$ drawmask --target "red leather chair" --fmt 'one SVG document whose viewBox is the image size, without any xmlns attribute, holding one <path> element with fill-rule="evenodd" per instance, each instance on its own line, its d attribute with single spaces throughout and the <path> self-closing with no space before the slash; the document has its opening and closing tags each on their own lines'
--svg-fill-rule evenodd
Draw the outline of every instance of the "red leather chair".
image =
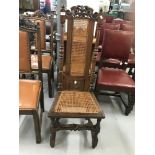
<svg viewBox="0 0 155 155">
<path fill-rule="evenodd" d="M 122 100 L 125 107 L 125 115 L 127 115 L 131 112 L 132 108 L 133 110 L 134 102 L 135 82 L 134 81 L 123 69 L 125 65 L 125 62 L 127 62 L 129 57 L 130 49 L 132 44 L 133 36 L 133 32 L 127 31 L 126 31 L 106 30 L 105 31 L 102 50 L 102 56 L 101 54 L 102 59 L 100 62 L 97 80 L 95 89 L 96 93 L 96 94 L 100 94 L 100 90 L 112 91 L 117 92 L 117 93 L 111 94 L 109 95 L 120 96 Z M 103 61 L 108 59 L 115 59 L 121 61 L 120 68 L 122 68 L 122 69 L 106 67 Z M 118 94 L 118 92 L 124 92 L 128 94 L 128 103 L 125 103 L 122 98 L 120 94 Z"/>
</svg>

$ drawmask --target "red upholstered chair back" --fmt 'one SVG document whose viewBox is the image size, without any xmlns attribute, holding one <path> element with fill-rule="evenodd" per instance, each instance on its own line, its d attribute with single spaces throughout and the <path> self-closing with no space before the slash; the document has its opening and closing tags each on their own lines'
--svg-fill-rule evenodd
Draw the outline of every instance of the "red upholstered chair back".
<svg viewBox="0 0 155 155">
<path fill-rule="evenodd" d="M 133 25 L 129 24 L 122 24 L 121 28 L 122 28 L 123 31 L 130 31 L 134 32 L 135 28 Z"/>
<path fill-rule="evenodd" d="M 115 30 L 119 30 L 120 28 L 120 24 L 108 23 L 104 23 L 101 28 L 100 32 L 99 45 L 101 45 L 103 40 L 104 34 L 104 30 L 106 29 Z"/>
<path fill-rule="evenodd" d="M 120 30 L 122 30 L 122 26 L 123 24 L 134 25 L 133 21 L 124 20 L 120 19 L 115 19 L 111 22 L 115 24 L 120 24 Z"/>
<path fill-rule="evenodd" d="M 122 61 L 127 61 L 128 59 L 130 50 L 132 45 L 134 33 L 130 31 L 123 31 L 109 30 L 105 30 L 104 33 L 104 35 L 102 47 L 102 53 L 101 58 L 103 59 L 107 59 L 111 58 L 114 59 L 118 59 Z"/>
<path fill-rule="evenodd" d="M 122 30 L 125 31 L 130 31 L 134 32 L 135 35 L 135 26 L 130 24 L 122 24 L 121 27 Z M 135 49 L 135 37 L 134 37 L 132 45 L 133 49 Z"/>
<path fill-rule="evenodd" d="M 112 22 L 114 18 L 115 17 L 106 15 L 105 17 L 106 23 L 112 23 Z"/>
</svg>

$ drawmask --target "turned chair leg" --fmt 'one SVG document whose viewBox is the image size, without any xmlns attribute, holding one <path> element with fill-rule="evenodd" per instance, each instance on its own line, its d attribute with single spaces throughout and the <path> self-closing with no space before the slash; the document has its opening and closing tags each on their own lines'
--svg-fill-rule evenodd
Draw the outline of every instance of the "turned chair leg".
<svg viewBox="0 0 155 155">
<path fill-rule="evenodd" d="M 97 146 L 98 142 L 98 136 L 97 138 L 99 131 L 100 133 L 100 125 L 101 119 L 97 119 L 97 121 L 96 125 L 94 125 L 91 131 L 92 139 L 92 148 L 95 148 Z"/>
<path fill-rule="evenodd" d="M 57 121 L 59 120 L 56 119 L 51 119 L 51 132 L 50 141 L 50 145 L 53 149 L 55 145 L 56 134 L 56 130 L 55 126 Z"/>
<path fill-rule="evenodd" d="M 41 142 L 41 130 L 39 118 L 38 112 L 36 109 L 33 113 L 34 127 L 35 129 L 36 141 L 37 144 Z"/>
</svg>

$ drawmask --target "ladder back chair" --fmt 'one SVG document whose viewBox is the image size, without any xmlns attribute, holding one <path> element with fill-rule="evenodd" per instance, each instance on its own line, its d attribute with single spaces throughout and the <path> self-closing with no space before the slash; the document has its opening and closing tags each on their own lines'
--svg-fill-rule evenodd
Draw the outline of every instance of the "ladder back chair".
<svg viewBox="0 0 155 155">
<path fill-rule="evenodd" d="M 105 117 L 94 95 L 90 90 L 91 90 L 94 84 L 95 73 L 94 71 L 95 67 L 95 63 L 97 48 L 94 49 L 92 54 L 93 33 L 95 21 L 98 19 L 98 13 L 93 13 L 93 10 L 86 6 L 75 6 L 70 10 L 66 10 L 62 6 L 61 13 L 61 26 L 62 24 L 60 55 L 59 61 L 58 82 L 58 93 L 50 110 L 48 116 L 51 120 L 51 132 L 50 143 L 51 147 L 55 146 L 56 131 L 63 130 L 90 130 L 92 137 L 92 147 L 95 148 L 98 142 L 98 138 L 97 136 L 100 131 L 100 121 Z M 64 124 L 59 121 L 62 118 L 73 118 L 86 119 L 88 122 L 81 124 Z M 64 24 L 67 19 L 67 38 L 66 57 L 65 65 L 63 60 L 64 58 L 64 40 L 63 36 L 64 32 Z M 96 119 L 98 123 L 93 124 L 91 120 L 92 118 Z"/>
<path fill-rule="evenodd" d="M 24 19 L 20 19 L 19 26 L 20 26 L 19 33 L 19 73 L 22 74 L 34 74 L 39 77 L 37 78 L 39 79 L 19 79 L 19 114 L 22 115 L 32 115 L 34 120 L 34 124 L 36 137 L 36 143 L 40 143 L 41 141 L 41 127 L 42 117 L 42 113 L 44 110 L 44 100 L 42 82 L 42 69 L 41 50 L 41 49 L 38 43 L 38 50 L 37 54 L 38 58 L 38 69 L 34 70 L 31 65 L 31 61 L 30 44 L 30 37 L 32 33 L 37 33 L 37 40 L 40 44 L 40 36 L 39 26 L 34 24 L 27 20 L 23 18 Z"/>
</svg>

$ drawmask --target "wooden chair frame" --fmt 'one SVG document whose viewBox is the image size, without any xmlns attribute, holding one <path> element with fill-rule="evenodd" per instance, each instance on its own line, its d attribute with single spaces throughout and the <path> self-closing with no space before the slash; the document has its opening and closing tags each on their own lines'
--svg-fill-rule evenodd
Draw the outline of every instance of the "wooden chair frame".
<svg viewBox="0 0 155 155">
<path fill-rule="evenodd" d="M 28 49 L 27 53 L 29 58 L 27 61 L 29 61 L 30 67 L 27 71 L 20 70 L 19 73 L 21 74 L 25 73 L 32 74 L 37 74 L 41 82 L 40 99 L 40 105 L 41 109 L 40 116 L 39 115 L 39 107 L 38 107 L 35 109 L 19 109 L 19 115 L 32 115 L 33 117 L 35 130 L 36 138 L 36 143 L 40 143 L 41 141 L 41 132 L 42 116 L 42 112 L 44 112 L 44 96 L 43 92 L 42 77 L 42 65 L 41 52 L 41 48 L 40 43 L 38 45 L 38 70 L 33 70 L 31 67 L 30 50 L 30 44 L 27 45 Z M 40 42 L 40 36 L 39 26 L 34 24 L 27 20 L 28 19 L 22 18 L 24 19 L 20 19 L 19 23 L 20 29 L 20 31 L 23 31 L 29 33 L 27 34 L 33 33 L 37 33 L 37 38 L 38 42 Z"/>
<path fill-rule="evenodd" d="M 50 69 L 43 69 L 42 71 L 43 73 L 47 73 L 48 79 L 48 87 L 49 97 L 53 97 L 53 92 L 54 94 L 51 82 L 51 78 L 53 83 L 54 81 L 54 65 L 53 48 L 54 50 L 53 43 L 53 21 L 54 23 L 53 18 L 53 16 L 51 15 L 45 15 L 42 11 L 38 10 L 39 11 L 36 11 L 32 17 L 27 16 L 29 17 L 27 18 L 34 21 L 34 22 L 38 20 L 45 21 L 47 20 L 50 21 L 51 25 L 51 29 L 50 44 L 50 49 L 41 49 L 41 51 L 44 55 L 44 53 L 49 53 L 53 60 L 52 59 L 52 63 Z M 36 49 L 31 50 L 34 52 L 35 52 L 38 50 Z M 46 47 L 46 38 L 44 38 L 45 44 Z"/>
<path fill-rule="evenodd" d="M 100 131 L 100 124 L 101 120 L 105 117 L 103 113 L 101 111 L 98 113 L 92 114 L 91 112 L 90 114 L 86 113 L 63 113 L 55 112 L 54 109 L 58 102 L 60 95 L 63 90 L 73 90 L 90 91 L 93 89 L 95 76 L 95 68 L 96 60 L 97 48 L 92 49 L 93 35 L 94 22 L 98 20 L 98 13 L 93 13 L 92 9 L 86 6 L 76 6 L 71 8 L 71 12 L 70 10 L 66 10 L 62 6 L 61 13 L 61 45 L 59 55 L 59 61 L 58 82 L 58 91 L 59 91 L 55 99 L 54 104 L 49 112 L 48 116 L 51 120 L 51 132 L 50 143 L 51 147 L 54 147 L 55 145 L 56 131 L 63 130 L 90 130 L 92 135 L 92 147 L 95 148 L 98 142 L 98 138 L 97 136 Z M 72 42 L 73 24 L 73 20 L 75 19 L 86 19 L 90 22 L 89 25 L 88 31 L 89 38 L 88 36 L 87 51 L 87 59 L 85 59 L 86 64 L 83 75 L 79 76 L 79 75 L 75 76 L 71 74 L 70 70 L 71 66 L 70 67 L 71 57 L 71 52 Z M 58 121 L 62 118 L 83 118 L 87 120 L 88 122 L 84 124 L 63 124 Z M 64 40 L 63 33 L 65 20 L 68 20 L 68 30 L 71 30 L 67 34 L 67 52 L 65 64 L 64 63 Z M 93 124 L 91 120 L 92 118 L 96 118 L 97 122 L 96 124 Z M 64 72 L 64 66 L 64 64 L 66 68 Z"/>
</svg>

